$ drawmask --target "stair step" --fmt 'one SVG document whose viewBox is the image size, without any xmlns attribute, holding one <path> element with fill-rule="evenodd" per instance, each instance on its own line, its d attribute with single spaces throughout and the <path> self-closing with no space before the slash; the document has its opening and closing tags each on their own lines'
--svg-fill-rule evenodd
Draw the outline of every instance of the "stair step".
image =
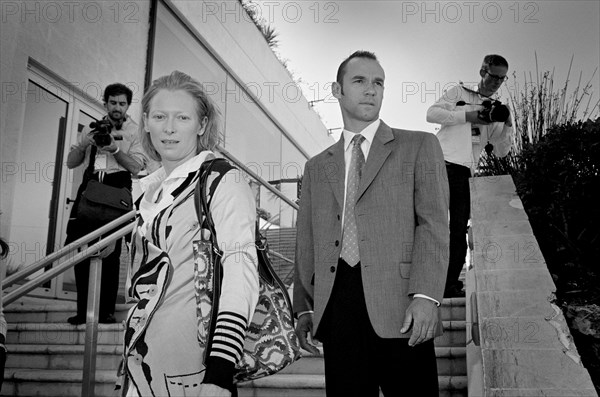
<svg viewBox="0 0 600 397">
<path fill-rule="evenodd" d="M 4 309 L 5 318 L 8 323 L 66 323 L 68 318 L 76 314 L 76 303 L 71 301 L 51 301 L 49 304 L 42 301 L 18 301 L 8 306 Z M 124 321 L 127 313 L 132 304 L 116 304 L 115 317 L 118 323 Z"/>
<path fill-rule="evenodd" d="M 84 351 L 84 345 L 51 345 L 29 344 L 18 344 L 10 346 L 10 353 L 7 358 L 6 367 L 15 369 L 19 368 L 24 369 L 48 369 L 59 370 L 68 369 L 79 370 L 83 369 Z M 123 347 L 114 345 L 97 345 L 97 353 L 96 366 L 97 370 L 116 370 L 120 362 L 123 351 Z"/>
<path fill-rule="evenodd" d="M 325 397 L 325 380 L 324 375 L 307 375 L 276 374 L 268 377 L 245 383 L 238 385 L 239 397 L 311 397 L 316 396 Z M 467 384 L 467 376 L 439 376 L 439 380 L 440 396 L 458 396 L 462 395 L 466 396 Z"/>
<path fill-rule="evenodd" d="M 466 347 L 466 321 L 456 321 L 442 321 L 443 324 L 444 334 L 438 337 L 433 341 L 436 347 Z"/>
<path fill-rule="evenodd" d="M 5 316 L 8 323 L 66 323 L 67 319 L 75 314 L 76 310 L 76 302 L 64 301 L 53 303 L 17 302 L 12 304 L 5 308 Z M 456 320 L 463 320 L 466 318 L 465 309 L 465 298 L 444 298 L 441 304 L 441 319 L 445 321 Z M 118 322 L 124 321 L 131 304 L 117 304 L 115 314 L 115 316 Z"/>
<path fill-rule="evenodd" d="M 55 397 L 80 397 L 82 390 L 82 371 L 67 370 L 55 371 L 50 370 L 20 369 L 11 369 L 7 368 L 5 371 L 5 380 L 2 387 L 2 396 L 16 396 L 23 397 L 32 396 Z M 95 393 L 96 397 L 115 397 L 120 394 L 114 390 L 117 378 L 115 370 L 107 370 L 103 371 L 96 371 L 96 378 Z"/>
<path fill-rule="evenodd" d="M 44 397 L 80 397 L 81 391 L 82 371 L 21 370 L 7 369 L 5 373 L 5 381 L 2 395 L 39 396 L 42 389 Z M 261 379 L 244 383 L 238 386 L 240 397 L 300 397 L 325 396 L 325 382 L 324 375 L 306 375 L 277 374 Z M 439 376 L 440 396 L 455 396 L 459 393 L 466 392 L 467 382 L 466 376 Z M 114 389 L 116 378 L 116 371 L 96 371 L 96 396 L 101 397 L 108 396 L 113 397 L 119 395 Z"/>
<path fill-rule="evenodd" d="M 8 324 L 8 331 L 5 343 L 9 346 L 15 344 L 67 345 L 85 344 L 85 337 L 86 325 L 80 325 L 76 326 L 62 323 L 20 323 L 16 324 Z M 122 344 L 124 329 L 123 324 L 98 324 L 98 345 L 118 345 Z"/>
<path fill-rule="evenodd" d="M 84 344 L 85 338 L 85 325 L 74 326 L 69 324 L 61 323 L 19 323 L 8 325 L 7 345 L 16 344 L 50 344 L 54 345 L 63 344 L 69 345 L 76 344 Z M 457 347 L 466 346 L 466 321 L 443 321 L 444 335 L 435 339 L 435 345 L 439 347 L 448 346 L 455 346 Z M 116 324 L 99 324 L 98 329 L 98 345 L 105 344 L 120 345 L 122 342 L 124 327 L 120 322 Z"/>
<path fill-rule="evenodd" d="M 435 351 L 437 359 L 438 373 L 441 376 L 459 376 L 466 375 L 466 347 L 436 347 Z M 324 374 L 324 360 L 322 355 L 312 355 L 307 353 L 300 359 L 280 372 L 279 374 L 301 375 L 316 374 Z"/>
<path fill-rule="evenodd" d="M 441 320 L 445 321 L 458 320 L 466 320 L 466 298 L 444 298 L 440 306 L 441 306 Z"/>
</svg>

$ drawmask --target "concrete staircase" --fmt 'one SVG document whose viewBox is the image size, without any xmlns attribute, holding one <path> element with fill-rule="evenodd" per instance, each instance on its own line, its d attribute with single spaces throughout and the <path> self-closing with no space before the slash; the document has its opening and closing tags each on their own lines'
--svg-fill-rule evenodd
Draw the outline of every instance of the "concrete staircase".
<svg viewBox="0 0 600 397">
<path fill-rule="evenodd" d="M 59 397 L 80 396 L 83 361 L 83 344 L 85 336 L 85 325 L 73 326 L 65 322 L 74 312 L 74 302 L 30 300 L 11 305 L 5 310 L 9 326 L 7 340 L 9 352 L 1 396 L 32 396 Z M 465 298 L 444 299 L 442 307 L 442 317 L 445 333 L 435 341 L 440 388 L 440 396 L 449 397 L 467 396 L 467 386 L 465 347 Z M 240 397 L 258 396 L 263 397 L 292 397 L 325 396 L 322 356 L 308 355 L 280 373 L 252 382 L 240 385 L 239 392 Z M 121 342 L 123 329 L 121 324 L 99 324 L 96 384 L 96 396 L 118 396 L 118 392 L 114 391 L 116 372 L 122 350 Z M 127 309 L 126 305 L 118 305 L 117 319 L 122 320 Z"/>
</svg>

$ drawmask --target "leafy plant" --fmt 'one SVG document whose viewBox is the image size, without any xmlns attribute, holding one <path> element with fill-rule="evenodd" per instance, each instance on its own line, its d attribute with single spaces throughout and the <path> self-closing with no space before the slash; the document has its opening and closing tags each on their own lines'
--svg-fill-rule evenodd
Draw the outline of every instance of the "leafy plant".
<svg viewBox="0 0 600 397">
<path fill-rule="evenodd" d="M 277 38 L 278 34 L 273 27 L 268 24 L 265 19 L 261 17 L 257 11 L 259 5 L 255 5 L 251 0 L 239 0 L 242 6 L 248 15 L 263 35 L 267 43 L 272 50 L 276 48 L 278 44 L 278 40 Z"/>
</svg>

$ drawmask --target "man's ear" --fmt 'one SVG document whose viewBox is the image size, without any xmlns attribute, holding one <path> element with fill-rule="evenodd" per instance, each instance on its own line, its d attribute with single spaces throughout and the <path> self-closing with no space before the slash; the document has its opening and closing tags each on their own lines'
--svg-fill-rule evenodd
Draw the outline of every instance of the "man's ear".
<svg viewBox="0 0 600 397">
<path fill-rule="evenodd" d="M 332 94 L 335 98 L 340 99 L 343 94 L 343 90 L 341 84 L 340 85 L 337 81 L 332 83 Z"/>
<path fill-rule="evenodd" d="M 479 73 L 481 78 L 483 78 L 481 79 L 485 78 L 486 72 L 486 70 L 482 68 L 481 68 Z"/>
</svg>

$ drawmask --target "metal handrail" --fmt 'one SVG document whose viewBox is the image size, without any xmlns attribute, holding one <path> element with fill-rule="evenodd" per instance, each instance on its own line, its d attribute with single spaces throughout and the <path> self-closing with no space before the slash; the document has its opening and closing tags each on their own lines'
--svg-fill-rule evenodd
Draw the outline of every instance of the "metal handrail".
<svg viewBox="0 0 600 397">
<path fill-rule="evenodd" d="M 20 286 L 7 294 L 3 299 L 5 306 L 22 297 L 29 292 L 68 270 L 83 260 L 94 255 L 118 239 L 131 232 L 134 228 L 134 224 L 130 224 L 110 234 L 110 237 L 104 237 L 98 242 L 76 254 L 70 259 L 56 266 L 37 277 Z M 52 262 L 45 259 L 43 259 L 35 263 L 36 267 L 40 261 L 44 266 Z M 2 285 L 3 290 L 12 283 L 8 283 L 8 277 Z M 19 272 L 18 280 L 22 280 L 21 273 L 30 273 L 25 269 Z M 70 254 L 73 249 L 63 250 L 63 255 Z M 79 248 L 78 245 L 73 248 Z"/>
<path fill-rule="evenodd" d="M 274 187 L 267 181 L 261 177 L 245 165 L 226 150 L 219 145 L 218 145 L 216 149 L 220 153 L 237 166 L 262 184 L 271 192 L 296 210 L 298 210 L 299 206 L 280 191 Z"/>
<path fill-rule="evenodd" d="M 294 261 L 271 249 L 268 250 L 269 255 L 272 255 L 289 263 L 295 263 Z"/>
<path fill-rule="evenodd" d="M 2 289 L 24 279 L 28 276 L 67 255 L 71 254 L 94 239 L 100 238 L 99 241 L 77 253 L 64 262 L 51 268 L 42 274 L 20 286 L 6 295 L 5 300 L 6 306 L 55 277 L 63 273 L 85 259 L 91 256 L 86 315 L 86 324 L 82 384 L 82 397 L 94 397 L 98 331 L 98 320 L 102 267 L 102 259 L 98 256 L 101 250 L 107 247 L 123 236 L 132 232 L 135 227 L 135 223 L 129 221 L 135 216 L 135 211 L 131 211 L 97 230 L 79 239 L 57 251 L 41 259 L 25 269 L 20 271 L 2 282 Z M 122 225 L 126 225 L 118 229 L 117 228 Z"/>
<path fill-rule="evenodd" d="M 11 285 L 24 279 L 28 276 L 44 268 L 48 265 L 61 258 L 72 251 L 73 251 L 117 227 L 123 223 L 135 217 L 135 211 L 131 211 L 119 218 L 67 245 L 55 252 L 48 255 L 22 270 L 21 270 L 2 281 L 2 289 L 4 289 Z"/>
</svg>

